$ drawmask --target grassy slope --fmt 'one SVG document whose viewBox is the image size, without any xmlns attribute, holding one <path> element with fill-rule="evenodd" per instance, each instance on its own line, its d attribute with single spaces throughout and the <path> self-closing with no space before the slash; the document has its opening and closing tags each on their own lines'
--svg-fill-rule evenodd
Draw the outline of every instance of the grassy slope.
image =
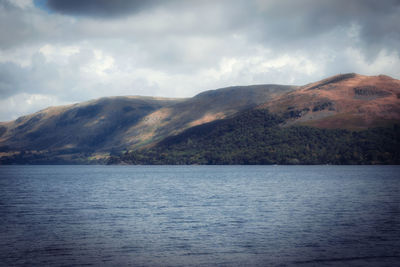
<svg viewBox="0 0 400 267">
<path fill-rule="evenodd" d="M 252 86 L 239 86 L 207 91 L 188 99 L 164 99 L 148 97 L 116 97 L 104 98 L 72 105 L 48 108 L 33 114 L 21 117 L 17 120 L 0 124 L 0 163 L 15 163 L 54 162 L 83 163 L 93 160 L 101 163 L 108 154 L 151 145 L 168 136 L 179 133 L 188 128 L 232 115 L 242 110 L 254 107 L 278 95 L 295 89 L 295 86 L 267 85 L 256 85 Z"/>
<path fill-rule="evenodd" d="M 279 127 L 279 125 L 283 120 L 279 117 L 270 113 L 266 110 L 251 110 L 233 118 L 219 121 L 191 128 L 181 134 L 166 139 L 150 150 L 127 153 L 120 158 L 114 158 L 109 162 L 114 163 L 121 161 L 132 164 L 400 164 L 400 126 L 395 126 L 384 128 L 374 128 L 362 131 L 353 131 L 337 129 L 322 129 L 304 126 Z"/>
</svg>

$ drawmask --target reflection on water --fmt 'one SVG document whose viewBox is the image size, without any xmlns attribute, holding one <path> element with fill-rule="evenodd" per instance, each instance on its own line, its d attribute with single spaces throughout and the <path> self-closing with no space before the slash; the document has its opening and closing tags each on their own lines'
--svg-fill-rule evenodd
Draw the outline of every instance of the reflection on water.
<svg viewBox="0 0 400 267">
<path fill-rule="evenodd" d="M 400 166 L 0 166 L 0 265 L 84 265 L 179 266 L 271 266 L 280 265 L 323 266 L 393 266 L 400 262 Z"/>
</svg>

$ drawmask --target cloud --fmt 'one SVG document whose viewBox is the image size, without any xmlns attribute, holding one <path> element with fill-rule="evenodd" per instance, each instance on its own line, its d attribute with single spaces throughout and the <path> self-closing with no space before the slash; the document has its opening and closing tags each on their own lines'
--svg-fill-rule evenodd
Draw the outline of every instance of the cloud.
<svg viewBox="0 0 400 267">
<path fill-rule="evenodd" d="M 383 73 L 400 79 L 400 46 L 400 1 L 343 0 L 329 1 L 310 0 L 294 1 L 283 0 L 191 1 L 92 1 L 0 0 L 0 95 L 2 105 L 10 108 L 0 118 L 35 111 L 39 107 L 44 108 L 46 104 L 69 103 L 110 95 L 149 95 L 179 97 L 189 97 L 203 90 L 233 85 L 263 83 L 303 84 L 321 79 L 338 73 L 351 72 L 373 75 Z M 27 107 L 19 110 L 13 103 L 20 99 Z"/>
<path fill-rule="evenodd" d="M 158 4 L 163 1 L 155 0 L 145 0 L 147 1 L 138 0 L 70 0 L 66 1 L 62 0 L 47 0 L 47 7 L 53 11 L 64 14 L 97 17 L 117 17 L 139 12 Z"/>
<path fill-rule="evenodd" d="M 17 94 L 5 99 L 0 98 L 0 121 L 8 121 L 17 117 L 38 111 L 46 107 L 58 105 L 66 104 L 59 100 L 56 96 L 52 95 L 34 94 L 20 93 L 22 94 Z"/>
<path fill-rule="evenodd" d="M 359 39 L 357 45 L 360 45 L 368 56 L 375 56 L 383 46 L 395 50 L 399 51 L 400 47 L 396 44 L 400 39 L 400 28 L 396 25 L 400 25 L 400 1 L 396 0 L 381 1 L 367 0 L 353 0 L 321 1 L 310 0 L 296 1 L 283 0 L 281 1 L 260 1 L 257 14 L 254 18 L 253 37 L 268 45 L 279 46 L 285 49 L 296 47 L 304 48 L 312 44 L 316 39 L 318 46 L 323 45 L 317 41 L 321 38 L 326 41 L 330 41 L 330 46 L 334 46 L 339 45 L 348 38 L 344 35 L 339 33 L 355 27 L 359 30 L 355 33 Z M 335 39 L 328 40 L 331 34 Z"/>
</svg>

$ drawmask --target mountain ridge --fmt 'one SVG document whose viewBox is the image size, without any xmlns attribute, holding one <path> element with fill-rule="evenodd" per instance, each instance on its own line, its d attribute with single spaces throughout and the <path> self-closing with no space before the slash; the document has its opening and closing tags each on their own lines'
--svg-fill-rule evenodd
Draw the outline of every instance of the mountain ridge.
<svg viewBox="0 0 400 267">
<path fill-rule="evenodd" d="M 57 107 L 51 107 L 29 115 L 21 117 L 14 121 L 1 123 L 0 151 L 4 157 L 24 151 L 32 151 L 38 154 L 64 155 L 69 154 L 108 154 L 113 151 L 117 151 L 135 149 L 149 145 L 167 136 L 176 134 L 190 127 L 226 117 L 245 109 L 252 108 L 268 100 L 270 96 L 274 95 L 279 92 L 285 92 L 298 88 L 293 86 L 269 85 L 257 85 L 253 86 L 239 86 L 207 91 L 190 98 L 182 99 L 155 98 L 149 97 L 117 97 L 101 98 L 81 103 Z"/>
<path fill-rule="evenodd" d="M 400 120 L 400 107 L 399 103 L 400 85 L 400 81 L 384 75 L 372 76 L 368 76 L 352 73 L 348 74 L 336 75 L 323 80 L 300 87 L 298 90 L 285 94 L 265 104 L 260 106 L 260 108 L 267 108 L 272 112 L 290 117 L 288 121 L 288 125 L 297 124 L 326 128 L 368 129 L 368 127 L 383 126 Z"/>
<path fill-rule="evenodd" d="M 134 96 L 125 96 L 102 98 L 75 104 L 47 108 L 30 115 L 23 116 L 13 121 L 0 123 L 0 156 L 0 162 L 13 163 L 12 159 L 24 152 L 30 153 L 32 158 L 45 157 L 49 160 L 56 157 L 62 162 L 103 162 L 112 155 L 132 151 L 156 149 L 164 139 L 179 135 L 189 129 L 215 122 L 235 117 L 247 111 L 258 110 L 266 110 L 281 120 L 278 127 L 306 126 L 327 129 L 342 129 L 362 131 L 379 126 L 389 127 L 400 122 L 400 81 L 384 75 L 368 76 L 353 73 L 332 76 L 322 80 L 301 86 L 278 85 L 272 84 L 227 87 L 219 89 L 204 91 L 190 98 L 177 99 Z M 254 127 L 243 123 L 247 127 Z"/>
</svg>

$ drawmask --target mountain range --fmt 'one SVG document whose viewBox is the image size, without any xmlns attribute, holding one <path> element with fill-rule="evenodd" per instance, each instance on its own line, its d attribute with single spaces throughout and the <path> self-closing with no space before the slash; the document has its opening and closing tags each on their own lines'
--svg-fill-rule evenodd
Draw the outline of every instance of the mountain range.
<svg viewBox="0 0 400 267">
<path fill-rule="evenodd" d="M 58 163 L 77 164 L 100 163 L 137 164 L 400 164 L 399 152 L 400 92 L 400 81 L 384 75 L 368 76 L 350 73 L 337 75 L 317 82 L 301 86 L 276 85 L 272 84 L 230 87 L 206 91 L 191 98 L 160 98 L 135 96 L 107 97 L 76 104 L 48 108 L 12 121 L 0 123 L 0 163 L 5 164 L 43 164 Z"/>
</svg>

